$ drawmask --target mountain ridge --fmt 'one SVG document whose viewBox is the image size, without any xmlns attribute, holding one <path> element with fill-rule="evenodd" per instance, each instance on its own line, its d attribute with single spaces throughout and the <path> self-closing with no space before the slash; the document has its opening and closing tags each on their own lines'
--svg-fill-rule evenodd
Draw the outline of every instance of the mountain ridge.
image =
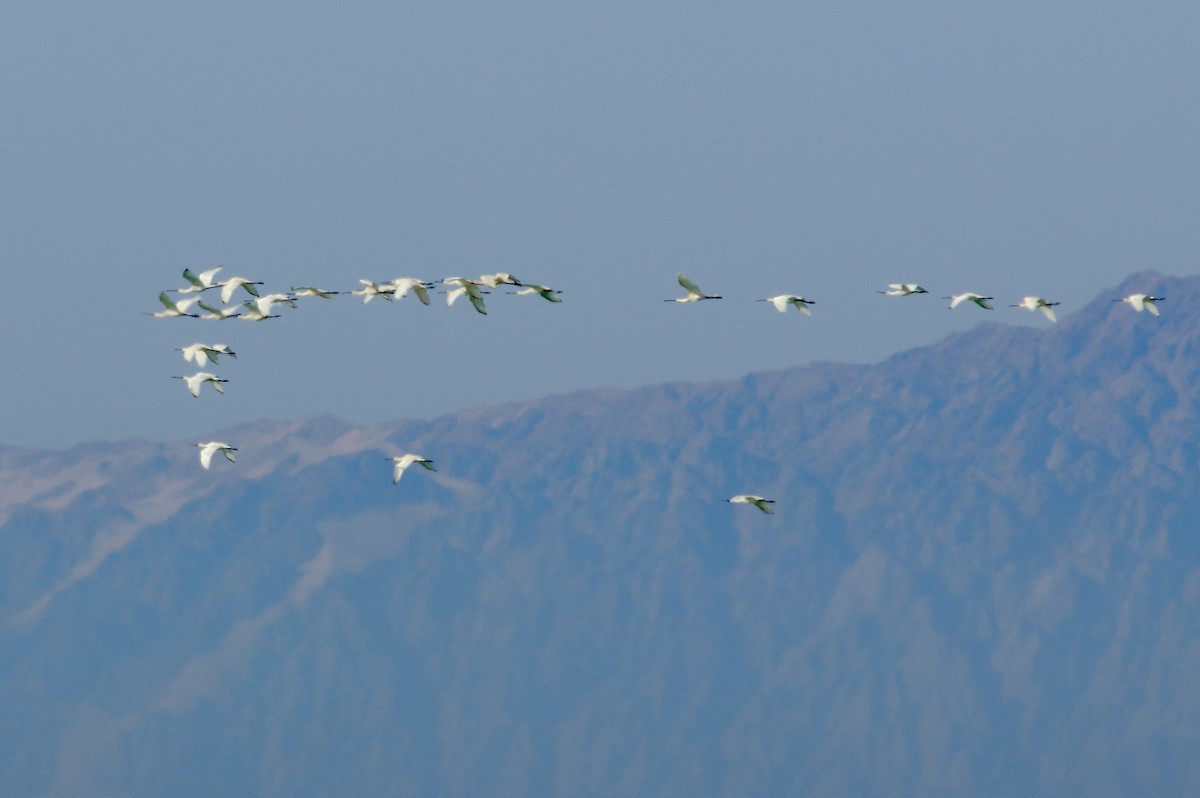
<svg viewBox="0 0 1200 798">
<path fill-rule="evenodd" d="M 1105 294 L 1048 328 L 985 325 L 871 365 L 817 364 L 720 383 L 593 391 L 364 428 L 329 419 L 245 425 L 239 461 L 201 472 L 190 444 L 101 445 L 61 454 L 0 452 L 0 561 L 12 563 L 0 602 L 0 686 L 15 719 L 0 723 L 0 772 L 20 795 L 252 792 L 263 794 L 724 794 L 1009 795 L 1179 793 L 1196 782 L 1200 667 L 1199 421 L 1200 281 L 1141 273 L 1118 287 L 1166 293 L 1162 318 L 1134 313 Z M 390 481 L 391 448 L 430 455 L 440 470 Z M 773 517 L 722 500 L 746 490 L 777 499 Z"/>
</svg>

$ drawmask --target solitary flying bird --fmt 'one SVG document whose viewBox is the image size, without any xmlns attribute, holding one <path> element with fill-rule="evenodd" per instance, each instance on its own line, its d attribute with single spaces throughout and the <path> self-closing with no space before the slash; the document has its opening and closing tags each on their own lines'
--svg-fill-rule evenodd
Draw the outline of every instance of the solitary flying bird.
<svg viewBox="0 0 1200 798">
<path fill-rule="evenodd" d="M 401 456 L 388 457 L 388 459 L 394 462 L 393 479 L 393 484 L 398 483 L 406 469 L 411 465 L 416 463 L 431 471 L 436 471 L 432 461 L 419 455 L 409 453 Z"/>
<path fill-rule="evenodd" d="M 219 451 L 231 462 L 235 462 L 235 458 L 230 452 L 237 451 L 236 447 L 232 447 L 227 443 L 212 441 L 195 444 L 200 448 L 199 456 L 202 467 L 207 470 L 210 468 L 211 462 L 215 453 Z"/>
<path fill-rule="evenodd" d="M 732 497 L 725 501 L 732 503 L 752 504 L 765 513 L 770 514 L 774 512 L 768 505 L 774 503 L 774 501 L 760 496 L 743 494 Z"/>
<path fill-rule="evenodd" d="M 198 366 L 203 366 L 206 362 L 218 363 L 218 355 L 226 355 L 236 358 L 236 354 L 226 344 L 216 344 L 208 345 L 201 343 L 194 343 L 176 350 L 183 353 L 185 361 L 194 360 Z"/>
</svg>

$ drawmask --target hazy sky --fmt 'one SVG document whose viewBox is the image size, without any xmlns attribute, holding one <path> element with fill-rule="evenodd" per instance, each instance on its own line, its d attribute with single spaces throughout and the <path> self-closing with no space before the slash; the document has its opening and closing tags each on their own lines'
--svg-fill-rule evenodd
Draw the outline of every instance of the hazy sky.
<svg viewBox="0 0 1200 798">
<path fill-rule="evenodd" d="M 722 379 L 819 360 L 869 362 L 982 321 L 1048 324 L 1016 309 L 946 311 L 937 294 L 975 290 L 1012 303 L 1028 292 L 1062 300 L 1064 315 L 1135 270 L 1200 274 L 1200 6 L 1190 3 L 625 2 L 571 3 L 519 0 L 506 3 L 9 3 L 0 10 L 0 99 L 6 112 L 0 163 L 7 342 L 0 443 L 43 447 L 130 437 L 189 441 L 242 421 L 331 413 L 355 423 L 408 418 L 583 388 Z M 278 320 L 261 323 L 150 319 L 159 290 L 182 286 L 181 270 L 218 266 L 281 290 L 308 283 L 349 290 L 362 278 L 469 276 L 501 270 L 564 290 L 561 306 L 530 297 L 490 296 L 487 318 L 459 305 L 313 300 Z M 192 399 L 175 376 L 195 370 L 173 349 L 196 341 L 229 343 L 241 358 L 220 367 L 228 393 Z M 814 318 L 780 314 L 756 299 L 787 291 L 815 298 Z M 675 306 L 675 272 L 683 271 L 724 301 Z M 936 296 L 893 300 L 872 292 L 899 280 L 925 283 Z"/>
</svg>

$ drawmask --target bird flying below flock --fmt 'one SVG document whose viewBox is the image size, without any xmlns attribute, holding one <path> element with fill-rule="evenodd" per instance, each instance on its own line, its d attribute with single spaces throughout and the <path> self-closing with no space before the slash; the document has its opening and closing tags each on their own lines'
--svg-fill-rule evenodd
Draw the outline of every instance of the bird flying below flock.
<svg viewBox="0 0 1200 798">
<path fill-rule="evenodd" d="M 1155 316 L 1159 316 L 1160 313 L 1155 304 L 1158 301 L 1163 301 L 1166 297 L 1157 297 L 1142 293 L 1135 293 L 1113 302 L 1124 302 L 1129 304 L 1135 311 L 1140 312 L 1145 310 Z"/>
<path fill-rule="evenodd" d="M 208 383 L 219 393 L 224 394 L 224 389 L 221 383 L 227 383 L 228 379 L 223 379 L 214 374 L 201 371 L 191 375 L 185 376 L 176 376 L 173 378 L 184 380 L 191 395 L 198 398 L 203 384 Z"/>
<path fill-rule="evenodd" d="M 679 298 L 663 300 L 668 302 L 685 303 L 694 302 L 703 300 L 720 299 L 723 297 L 716 295 L 708 295 L 703 292 L 689 279 L 683 273 L 677 273 L 677 282 L 687 291 L 687 295 Z"/>
<path fill-rule="evenodd" d="M 233 447 L 226 443 L 214 441 L 195 444 L 200 449 L 199 453 L 200 463 L 205 470 L 209 470 L 214 454 L 219 451 L 231 462 L 236 462 L 232 452 L 237 451 L 237 447 Z"/>
<path fill-rule="evenodd" d="M 164 310 L 151 314 L 145 314 L 160 318 L 186 317 L 199 318 L 198 314 L 188 312 L 193 304 L 198 303 L 198 298 L 190 298 L 177 301 L 172 299 L 166 291 L 159 293 L 159 302 L 163 305 Z"/>
<path fill-rule="evenodd" d="M 447 306 L 452 306 L 460 296 L 466 295 L 477 312 L 486 315 L 487 311 L 478 284 L 474 281 L 460 277 L 448 277 L 441 282 L 448 286 L 456 286 L 447 292 Z"/>
<path fill-rule="evenodd" d="M 224 268 L 219 266 L 196 275 L 189 269 L 184 269 L 183 276 L 190 286 L 178 290 L 178 293 L 191 293 L 205 291 L 218 286 L 215 275 Z"/>
<path fill-rule="evenodd" d="M 907 296 L 915 294 L 929 293 L 926 289 L 917 284 L 889 284 L 888 290 L 876 292 L 889 296 Z"/>
<path fill-rule="evenodd" d="M 765 299 L 761 299 L 756 301 L 769 302 L 781 313 L 785 312 L 789 306 L 795 307 L 802 314 L 808 316 L 812 315 L 807 305 L 815 304 L 815 302 L 798 295 L 783 294 Z"/>
<path fill-rule="evenodd" d="M 755 506 L 764 513 L 773 514 L 773 509 L 767 505 L 775 503 L 774 500 L 766 499 L 758 495 L 740 494 L 725 500 L 730 503 L 751 504 Z"/>
<path fill-rule="evenodd" d="M 194 343 L 176 350 L 182 352 L 185 361 L 194 360 L 198 366 L 202 366 L 207 362 L 218 363 L 218 355 L 226 355 L 236 358 L 236 354 L 226 344 L 215 344 L 209 345 L 201 343 Z"/>
<path fill-rule="evenodd" d="M 959 295 L 943 297 L 943 299 L 947 299 L 951 300 L 949 308 L 953 309 L 963 302 L 972 302 L 984 309 L 993 310 L 990 302 L 994 297 L 983 296 L 979 294 L 967 292 Z"/>
<path fill-rule="evenodd" d="M 401 456 L 395 456 L 387 458 L 394 463 L 393 474 L 393 484 L 398 483 L 406 469 L 414 463 L 418 464 L 430 471 L 436 471 L 432 461 L 419 455 L 409 453 Z"/>
<path fill-rule="evenodd" d="M 234 277 L 226 279 L 220 283 L 220 295 L 222 303 L 228 304 L 236 290 L 240 287 L 242 288 L 253 297 L 259 297 L 259 290 L 255 287 L 264 284 L 259 281 L 251 281 L 242 277 Z"/>
<path fill-rule="evenodd" d="M 1031 311 L 1040 310 L 1051 322 L 1056 322 L 1057 320 L 1053 307 L 1062 303 L 1058 302 L 1049 302 L 1043 298 L 1034 296 L 1027 296 L 1018 304 L 1010 305 L 1010 307 L 1021 308 Z"/>
</svg>

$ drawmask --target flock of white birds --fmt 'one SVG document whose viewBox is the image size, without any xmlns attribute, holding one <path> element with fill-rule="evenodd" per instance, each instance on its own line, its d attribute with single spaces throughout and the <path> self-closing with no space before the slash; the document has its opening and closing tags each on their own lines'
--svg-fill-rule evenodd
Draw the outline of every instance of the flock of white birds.
<svg viewBox="0 0 1200 798">
<path fill-rule="evenodd" d="M 271 311 L 284 307 L 297 308 L 297 301 L 306 298 L 328 299 L 344 293 L 361 297 L 364 304 L 378 297 L 391 302 L 412 295 L 425 306 L 431 303 L 430 294 L 438 288 L 439 282 L 407 277 L 388 282 L 360 279 L 361 288 L 349 291 L 332 291 L 310 286 L 293 287 L 288 293 L 259 294 L 263 282 L 240 277 L 218 278 L 221 266 L 197 274 L 185 268 L 186 287 L 161 292 L 158 299 L 164 310 L 149 315 L 159 318 L 239 319 L 258 322 L 282 316 Z M 550 302 L 561 302 L 560 291 L 547 286 L 520 281 L 509 273 L 482 274 L 478 279 L 450 276 L 440 281 L 448 307 L 464 295 L 478 313 L 487 315 L 485 296 L 504 286 L 514 287 L 517 295 L 537 295 Z M 177 348 L 187 362 L 193 362 L 201 369 L 192 374 L 173 377 L 184 381 L 191 396 L 199 398 L 203 385 L 208 384 L 218 393 L 224 393 L 223 384 L 229 381 L 203 368 L 218 365 L 221 357 L 237 357 L 227 344 L 194 343 Z M 797 294 L 782 294 L 756 301 L 768 302 L 782 314 L 792 307 L 808 317 L 815 302 Z M 231 463 L 238 448 L 221 441 L 198 442 L 200 464 L 207 470 L 218 451 Z M 393 463 L 392 482 L 398 483 L 406 469 L 414 463 L 434 472 L 433 461 L 418 454 L 408 453 L 386 458 Z M 676 279 L 687 294 L 666 302 L 685 303 L 723 299 L 720 295 L 707 294 L 680 272 Z M 1036 296 L 1027 296 L 1009 307 L 1040 311 L 1052 322 L 1058 321 L 1053 308 L 1061 303 Z M 1165 298 L 1139 292 L 1113 301 L 1127 303 L 1136 311 L 1159 315 L 1156 303 Z M 968 292 L 944 297 L 952 309 L 969 302 L 991 311 L 994 297 Z M 896 283 L 877 293 L 892 297 L 904 297 L 930 293 L 916 283 Z M 751 494 L 740 494 L 725 500 L 730 503 L 751 505 L 770 515 L 774 500 Z M 214 290 L 220 298 L 219 305 L 204 301 L 205 293 Z M 238 304 L 230 305 L 240 288 L 249 298 Z"/>
</svg>

